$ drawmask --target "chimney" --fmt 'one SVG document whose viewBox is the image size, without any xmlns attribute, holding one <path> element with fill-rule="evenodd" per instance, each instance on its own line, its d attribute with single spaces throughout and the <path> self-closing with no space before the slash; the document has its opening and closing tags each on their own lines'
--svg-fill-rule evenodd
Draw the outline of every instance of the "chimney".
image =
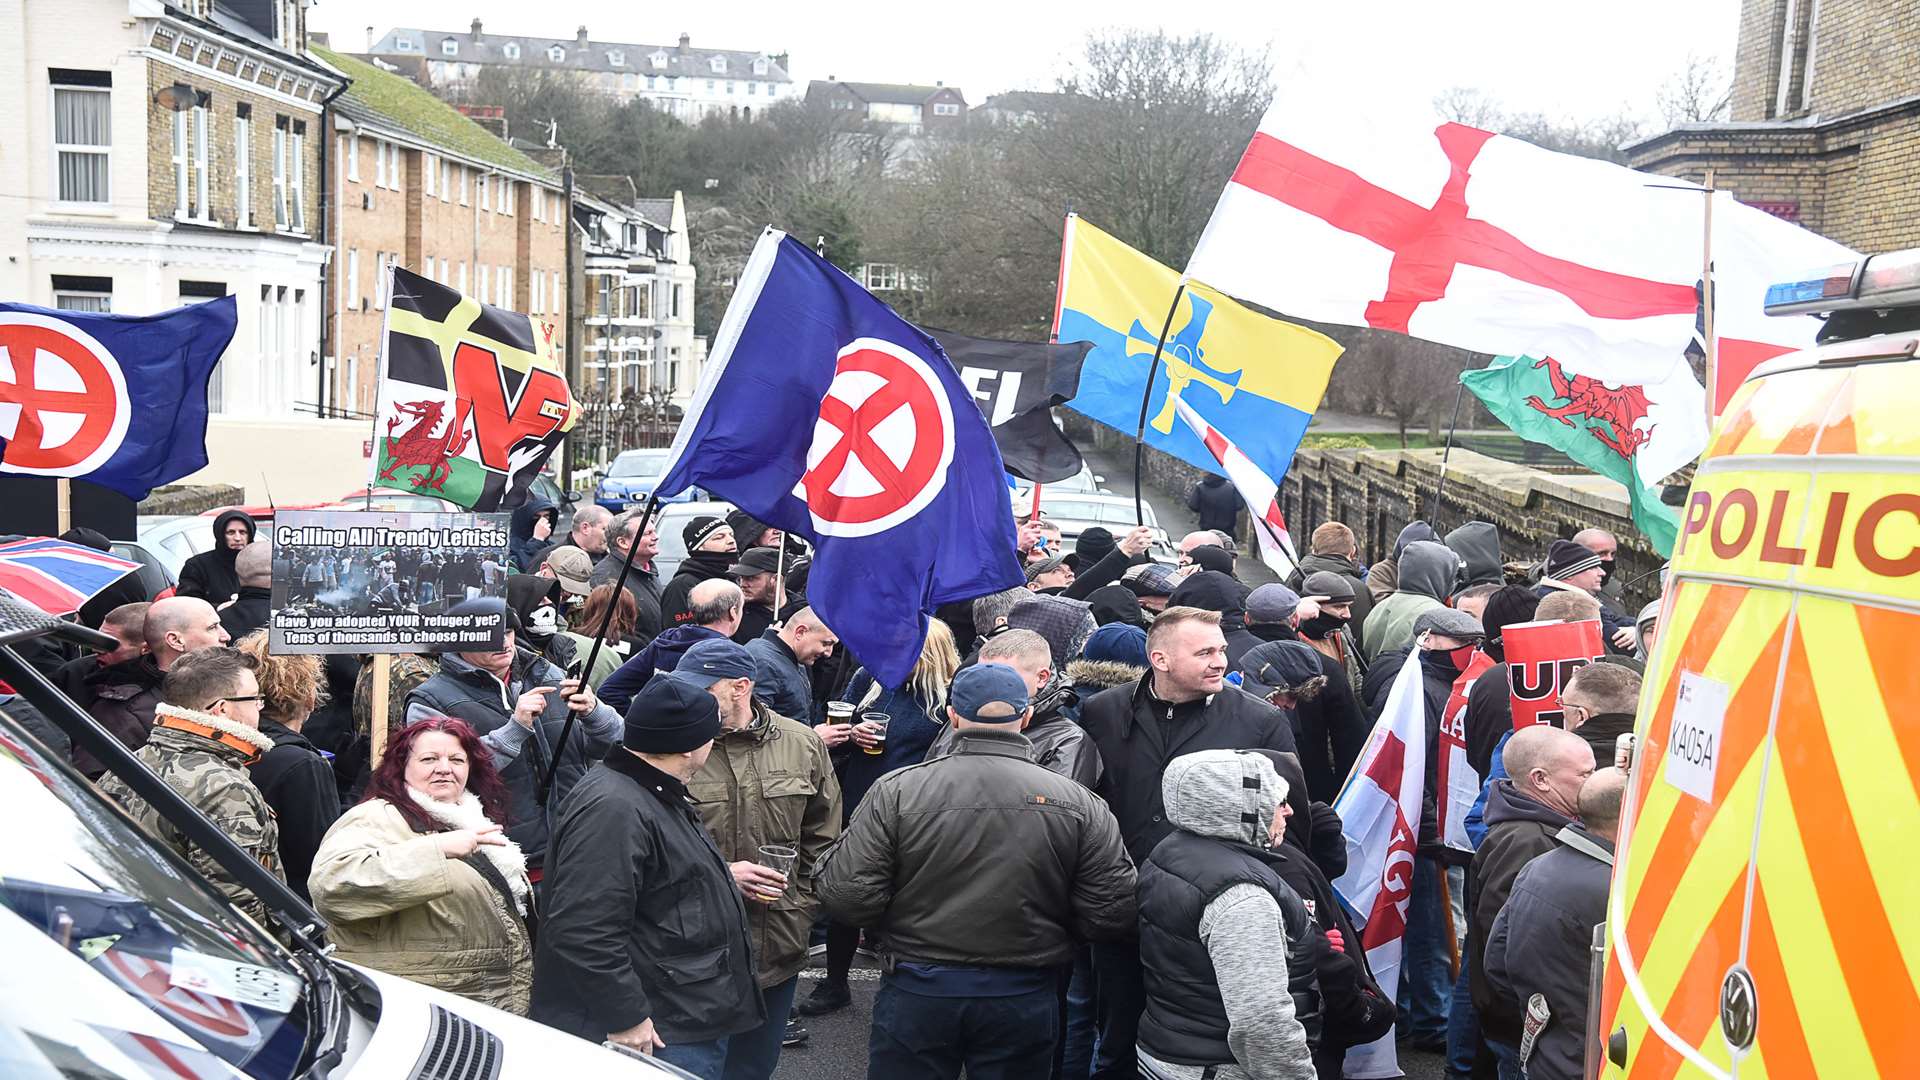
<svg viewBox="0 0 1920 1080">
<path fill-rule="evenodd" d="M 690 34 L 683 32 L 679 35 L 678 44 L 678 48 L 684 52 L 690 48 Z"/>
<path fill-rule="evenodd" d="M 588 47 L 589 39 L 588 28 L 583 25 L 578 28 L 576 37 L 577 47 L 583 51 Z"/>
<path fill-rule="evenodd" d="M 371 25 L 365 26 L 366 48 L 366 52 L 370 54 L 372 53 L 375 40 L 375 28 Z"/>
<path fill-rule="evenodd" d="M 479 17 L 475 17 L 471 23 L 470 37 L 473 42 L 478 43 L 482 36 L 482 21 Z"/>
<path fill-rule="evenodd" d="M 774 63 L 784 71 L 789 71 L 791 67 L 789 53 L 783 50 L 772 57 Z"/>
<path fill-rule="evenodd" d="M 936 88 L 944 88 L 944 80 L 936 80 Z"/>
</svg>

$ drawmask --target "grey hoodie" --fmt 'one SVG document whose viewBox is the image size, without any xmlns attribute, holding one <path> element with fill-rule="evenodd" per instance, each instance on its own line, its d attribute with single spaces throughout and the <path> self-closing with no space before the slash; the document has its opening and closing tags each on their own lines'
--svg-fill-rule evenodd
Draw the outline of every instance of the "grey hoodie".
<svg viewBox="0 0 1920 1080">
<path fill-rule="evenodd" d="M 1505 578 L 1497 526 L 1489 522 L 1475 521 L 1466 523 L 1448 533 L 1445 538 L 1445 545 L 1458 555 L 1463 565 L 1462 578 L 1459 588 L 1482 583 L 1502 584 Z"/>
<path fill-rule="evenodd" d="M 1409 545 L 1400 561 L 1398 588 L 1370 613 L 1362 634 L 1363 652 L 1370 665 L 1381 653 L 1404 648 L 1412 644 L 1414 623 L 1422 613 L 1442 606 L 1454 591 L 1460 556 L 1443 544 L 1431 541 L 1417 541 Z"/>
<path fill-rule="evenodd" d="M 1296 1018 L 1285 968 L 1289 949 L 1280 908 L 1271 893 L 1252 883 L 1230 886 L 1207 905 L 1199 924 L 1199 935 L 1211 959 L 1229 1023 L 1228 1041 L 1236 1062 L 1201 1066 L 1162 1062 L 1140 1049 L 1143 1074 L 1175 1080 L 1197 1080 L 1206 1075 L 1222 1080 L 1313 1080 L 1316 1074 L 1305 1030 Z M 1169 762 L 1162 776 L 1162 796 L 1168 822 L 1182 831 L 1264 850 L 1270 825 L 1289 788 L 1264 755 L 1234 750 L 1207 750 L 1184 755 Z M 1247 787 L 1248 777 L 1258 777 L 1258 787 Z"/>
</svg>

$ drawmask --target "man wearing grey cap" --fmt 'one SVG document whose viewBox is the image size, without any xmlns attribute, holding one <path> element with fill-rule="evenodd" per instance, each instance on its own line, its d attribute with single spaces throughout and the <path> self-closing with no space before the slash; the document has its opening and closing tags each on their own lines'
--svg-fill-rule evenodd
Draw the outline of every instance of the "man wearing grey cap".
<svg viewBox="0 0 1920 1080">
<path fill-rule="evenodd" d="M 982 662 L 957 674 L 948 697 L 948 720 L 960 734 L 953 753 L 895 771 L 877 782 L 820 869 L 819 893 L 831 918 L 847 925 L 884 927 L 883 985 L 873 1007 L 868 1080 L 957 1076 L 962 1066 L 971 1080 L 1021 1080 L 1049 1075 L 1058 1036 L 1057 984 L 1077 941 L 1121 939 L 1135 932 L 1135 873 L 1112 813 L 1082 786 L 1032 763 L 1030 742 L 1019 731 L 1031 708 L 1026 682 L 1011 667 Z"/>
<path fill-rule="evenodd" d="M 530 1018 L 596 1043 L 609 1040 L 672 1063 L 703 1080 L 720 1080 L 730 1037 L 762 1026 L 767 1014 L 755 981 L 756 951 L 741 890 L 692 803 L 687 785 L 703 766 L 722 727 L 716 697 L 682 680 L 664 678 L 651 681 L 635 698 L 626 716 L 622 742 L 576 786 L 556 821 L 547 878 L 547 894 L 535 962 Z"/>
<path fill-rule="evenodd" d="M 1121 582 L 1134 592 L 1144 610 L 1150 614 L 1157 614 L 1168 606 L 1172 594 L 1179 582 L 1178 573 L 1171 567 L 1151 562 L 1134 566 L 1124 573 Z"/>
<path fill-rule="evenodd" d="M 1352 694 L 1358 699 L 1367 667 L 1352 626 L 1359 591 L 1349 577 L 1330 571 L 1316 571 L 1305 578 L 1303 584 L 1309 594 L 1317 597 L 1317 613 L 1297 621 L 1300 639 L 1339 666 Z"/>
<path fill-rule="evenodd" d="M 808 963 L 809 934 L 818 909 L 814 879 L 815 865 L 840 831 L 842 816 L 840 791 L 826 747 L 806 725 L 775 714 L 754 697 L 755 660 L 745 647 L 725 638 L 709 638 L 693 644 L 668 676 L 710 694 L 718 704 L 722 731 L 703 765 L 688 784 L 690 795 L 748 904 L 748 927 L 758 955 L 756 977 L 767 1015 L 762 1026 L 729 1038 L 724 1076 L 729 1080 L 770 1080 L 789 1024 L 799 971 Z M 796 861 L 788 872 L 768 866 L 765 853 L 769 845 L 793 851 Z"/>
</svg>

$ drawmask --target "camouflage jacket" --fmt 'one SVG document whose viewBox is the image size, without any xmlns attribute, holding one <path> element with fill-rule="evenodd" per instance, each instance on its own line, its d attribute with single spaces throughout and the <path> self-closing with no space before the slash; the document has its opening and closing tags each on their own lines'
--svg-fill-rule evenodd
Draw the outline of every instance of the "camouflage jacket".
<svg viewBox="0 0 1920 1080">
<path fill-rule="evenodd" d="M 412 690 L 440 671 L 436 656 L 421 654 L 397 654 L 392 657 L 389 680 L 390 688 L 387 711 L 388 735 L 400 730 L 406 723 L 407 699 Z M 353 729 L 356 734 L 365 735 L 371 733 L 372 691 L 372 674 L 374 666 L 370 658 L 363 661 L 355 686 L 352 704 Z"/>
<path fill-rule="evenodd" d="M 257 731 L 227 719 L 163 704 L 156 708 L 156 724 L 148 743 L 135 753 L 146 766 L 208 818 L 271 873 L 285 881 L 278 851 L 278 825 L 262 794 L 254 785 L 245 764 L 254 756 L 226 742 L 171 725 L 180 722 L 212 728 L 263 753 L 273 748 L 272 741 Z M 119 777 L 110 775 L 101 782 L 101 791 L 121 805 L 148 832 L 176 851 L 235 905 L 264 927 L 271 928 L 264 904 L 223 869 L 210 854 L 190 842 L 179 828 L 126 786 Z"/>
</svg>

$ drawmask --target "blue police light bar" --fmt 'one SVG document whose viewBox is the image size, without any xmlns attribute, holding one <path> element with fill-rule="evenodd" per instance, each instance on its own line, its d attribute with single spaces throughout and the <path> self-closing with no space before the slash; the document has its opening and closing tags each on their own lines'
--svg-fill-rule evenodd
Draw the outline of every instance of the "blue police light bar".
<svg viewBox="0 0 1920 1080">
<path fill-rule="evenodd" d="M 1827 312 L 1852 305 L 1861 272 L 1862 263 L 1843 263 L 1802 278 L 1769 286 L 1765 295 L 1764 310 L 1768 315 L 1788 315 Z"/>
</svg>

